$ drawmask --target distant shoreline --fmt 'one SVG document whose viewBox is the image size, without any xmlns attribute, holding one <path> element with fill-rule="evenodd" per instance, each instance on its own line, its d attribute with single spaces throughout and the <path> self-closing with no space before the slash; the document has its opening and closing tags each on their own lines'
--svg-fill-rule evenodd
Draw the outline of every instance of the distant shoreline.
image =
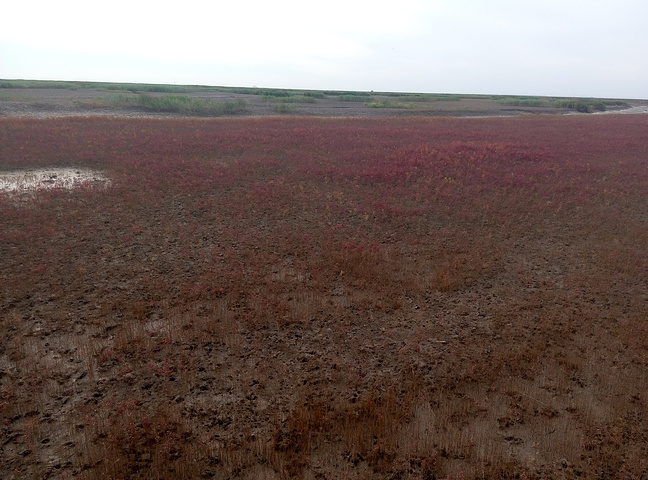
<svg viewBox="0 0 648 480">
<path fill-rule="evenodd" d="M 0 81 L 0 117 L 50 118 L 76 116 L 109 116 L 135 118 L 237 117 L 255 117 L 280 116 L 374 118 L 411 116 L 492 117 L 550 114 L 648 113 L 648 100 L 576 99 L 550 97 L 405 93 L 324 91 L 138 84 L 117 84 L 82 82 Z"/>
</svg>

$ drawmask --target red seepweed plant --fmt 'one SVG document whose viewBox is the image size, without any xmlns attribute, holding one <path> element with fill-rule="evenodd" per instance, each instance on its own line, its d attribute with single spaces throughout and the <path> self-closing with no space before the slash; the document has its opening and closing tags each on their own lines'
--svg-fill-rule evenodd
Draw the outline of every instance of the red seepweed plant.
<svg viewBox="0 0 648 480">
<path fill-rule="evenodd" d="M 648 118 L 630 115 L 468 119 L 112 119 L 0 120 L 0 170 L 72 165 L 100 170 L 111 180 L 107 187 L 36 191 L 25 197 L 0 193 L 0 395 L 1 477 L 63 478 L 409 478 L 640 478 L 647 474 L 646 331 L 648 280 L 646 213 L 648 189 Z"/>
</svg>

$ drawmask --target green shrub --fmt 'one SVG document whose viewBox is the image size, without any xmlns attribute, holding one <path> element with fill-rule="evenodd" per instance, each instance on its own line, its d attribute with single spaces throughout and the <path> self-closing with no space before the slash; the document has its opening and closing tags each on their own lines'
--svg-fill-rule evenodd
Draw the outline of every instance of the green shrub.
<svg viewBox="0 0 648 480">
<path fill-rule="evenodd" d="M 80 105 L 89 108 L 130 108 L 139 106 L 139 101 L 138 96 L 128 94 L 121 93 L 117 94 L 110 94 L 104 97 L 94 98 L 89 100 L 85 100 L 74 102 Z"/>
<path fill-rule="evenodd" d="M 142 94 L 139 98 L 139 104 L 147 110 L 159 112 L 194 112 L 197 106 L 197 105 L 191 97 L 183 95 L 150 96 Z"/>
<path fill-rule="evenodd" d="M 622 107 L 629 107 L 629 105 L 627 102 L 620 100 L 602 100 L 601 102 L 607 107 L 611 106 Z"/>
<path fill-rule="evenodd" d="M 594 111 L 606 111 L 606 106 L 604 102 L 600 100 L 590 99 L 559 99 L 554 101 L 554 106 L 560 108 L 564 108 L 568 109 L 575 110 L 582 113 L 590 113 Z"/>
<path fill-rule="evenodd" d="M 154 96 L 142 94 L 138 98 L 138 104 L 146 110 L 158 112 L 185 113 L 204 115 L 211 115 L 234 114 L 243 112 L 247 110 L 247 102 L 240 100 L 228 102 L 216 102 L 210 99 L 193 98 L 185 95 L 174 95 Z"/>
<path fill-rule="evenodd" d="M 464 98 L 468 98 L 468 96 L 453 94 L 429 94 L 425 96 L 427 97 L 429 101 L 460 101 L 464 99 Z"/>
<path fill-rule="evenodd" d="M 227 114 L 236 114 L 245 112 L 248 108 L 247 102 L 243 100 L 237 100 L 235 101 L 230 101 L 218 104 L 222 107 L 222 113 Z"/>
<path fill-rule="evenodd" d="M 545 103 L 542 99 L 538 98 L 530 97 L 501 97 L 496 99 L 497 102 L 504 105 L 516 106 L 531 107 L 539 107 L 545 105 Z"/>
<path fill-rule="evenodd" d="M 296 109 L 294 105 L 283 102 L 279 103 L 277 103 L 274 107 L 274 111 L 278 113 L 282 113 L 284 114 L 291 113 L 295 113 Z"/>
<path fill-rule="evenodd" d="M 136 93 L 146 92 L 149 93 L 187 93 L 196 91 L 199 89 L 188 86 L 175 85 L 137 84 L 110 84 L 103 87 L 109 90 L 127 90 Z"/>
<path fill-rule="evenodd" d="M 278 98 L 273 98 L 263 97 L 265 98 L 274 100 L 281 103 L 290 103 L 294 104 L 299 103 L 316 103 L 317 99 L 311 97 L 301 96 L 290 96 L 292 97 Z"/>
<path fill-rule="evenodd" d="M 342 101 L 357 102 L 366 102 L 373 99 L 370 95 L 360 94 L 343 94 L 338 97 L 338 99 Z"/>
<path fill-rule="evenodd" d="M 438 96 L 431 95 L 427 94 L 393 94 L 381 93 L 381 96 L 389 97 L 391 100 L 399 102 L 409 102 L 424 103 L 439 100 Z"/>
<path fill-rule="evenodd" d="M 52 81 L 32 80 L 0 80 L 0 88 L 55 88 L 75 90 L 77 89 L 86 88 L 87 82 Z"/>
<path fill-rule="evenodd" d="M 267 89 L 263 89 L 265 90 L 261 90 L 261 94 L 265 97 L 289 97 L 293 95 L 294 93 L 290 91 L 285 90 Z"/>
<path fill-rule="evenodd" d="M 379 101 L 368 102 L 364 105 L 371 108 L 386 108 L 407 109 L 413 109 L 417 107 L 412 103 L 392 102 L 388 100 L 383 100 Z"/>
</svg>

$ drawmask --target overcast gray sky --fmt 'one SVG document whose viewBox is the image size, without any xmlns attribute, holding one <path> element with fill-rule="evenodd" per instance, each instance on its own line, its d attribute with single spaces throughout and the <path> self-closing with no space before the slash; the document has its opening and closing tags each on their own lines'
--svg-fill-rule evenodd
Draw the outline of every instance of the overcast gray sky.
<svg viewBox="0 0 648 480">
<path fill-rule="evenodd" d="M 0 78 L 106 81 L 413 92 L 539 95 L 627 98 L 648 98 L 648 0 L 416 0 L 380 1 L 330 0 L 323 2 L 280 0 L 181 1 L 115 0 L 108 2 L 34 0 L 5 2 L 2 8 L 3 21 L 0 30 Z"/>
</svg>

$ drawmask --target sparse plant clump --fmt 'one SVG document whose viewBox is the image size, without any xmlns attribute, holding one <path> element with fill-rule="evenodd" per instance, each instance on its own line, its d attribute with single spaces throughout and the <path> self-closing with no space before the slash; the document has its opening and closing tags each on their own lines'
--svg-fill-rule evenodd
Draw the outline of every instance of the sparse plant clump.
<svg viewBox="0 0 648 480">
<path fill-rule="evenodd" d="M 288 103 L 292 104 L 301 103 L 317 103 L 317 99 L 315 97 L 303 95 L 304 96 L 295 96 L 282 98 L 277 102 L 280 103 Z"/>
<path fill-rule="evenodd" d="M 368 94 L 355 93 L 353 94 L 345 94 L 339 95 L 338 99 L 342 101 L 351 102 L 364 102 L 371 101 L 373 97 L 372 96 Z"/>
<path fill-rule="evenodd" d="M 546 103 L 543 99 L 539 98 L 529 97 L 498 97 L 497 101 L 505 105 L 517 106 L 526 107 L 540 107 L 546 105 Z"/>
<path fill-rule="evenodd" d="M 273 110 L 278 113 L 286 114 L 290 113 L 294 113 L 296 112 L 296 108 L 294 104 L 289 103 L 285 102 L 282 101 L 274 105 Z"/>
<path fill-rule="evenodd" d="M 318 99 L 323 99 L 325 98 L 325 94 L 323 92 L 317 91 L 305 91 L 303 95 L 307 97 Z"/>
<path fill-rule="evenodd" d="M 188 96 L 178 95 L 168 95 L 160 96 L 140 95 L 137 100 L 137 104 L 147 110 L 158 112 L 166 112 L 189 113 L 201 115 L 218 115 L 227 114 L 229 115 L 244 112 L 247 108 L 247 103 L 243 100 L 239 100 L 231 102 L 217 102 L 207 99 L 193 98 Z"/>
<path fill-rule="evenodd" d="M 591 113 L 595 111 L 606 111 L 606 106 L 603 101 L 586 99 L 559 99 L 554 101 L 554 106 L 568 109 L 575 110 L 581 113 Z"/>
<path fill-rule="evenodd" d="M 220 102 L 205 98 L 198 98 L 185 95 L 167 95 L 155 96 L 148 94 L 113 94 L 105 97 L 82 102 L 83 106 L 94 108 L 119 109 L 142 109 L 153 112 L 175 113 L 202 116 L 234 115 L 246 112 L 248 108 L 247 102 L 243 100 Z"/>
<path fill-rule="evenodd" d="M 601 112 L 606 111 L 608 107 L 628 107 L 628 103 L 620 100 L 598 99 L 558 99 L 554 101 L 554 105 L 558 107 L 571 109 L 583 113 Z"/>
<path fill-rule="evenodd" d="M 416 108 L 416 105 L 412 103 L 394 102 L 387 100 L 382 100 L 380 101 L 374 101 L 365 103 L 365 106 L 372 108 L 385 108 L 406 109 L 412 109 Z"/>
</svg>

